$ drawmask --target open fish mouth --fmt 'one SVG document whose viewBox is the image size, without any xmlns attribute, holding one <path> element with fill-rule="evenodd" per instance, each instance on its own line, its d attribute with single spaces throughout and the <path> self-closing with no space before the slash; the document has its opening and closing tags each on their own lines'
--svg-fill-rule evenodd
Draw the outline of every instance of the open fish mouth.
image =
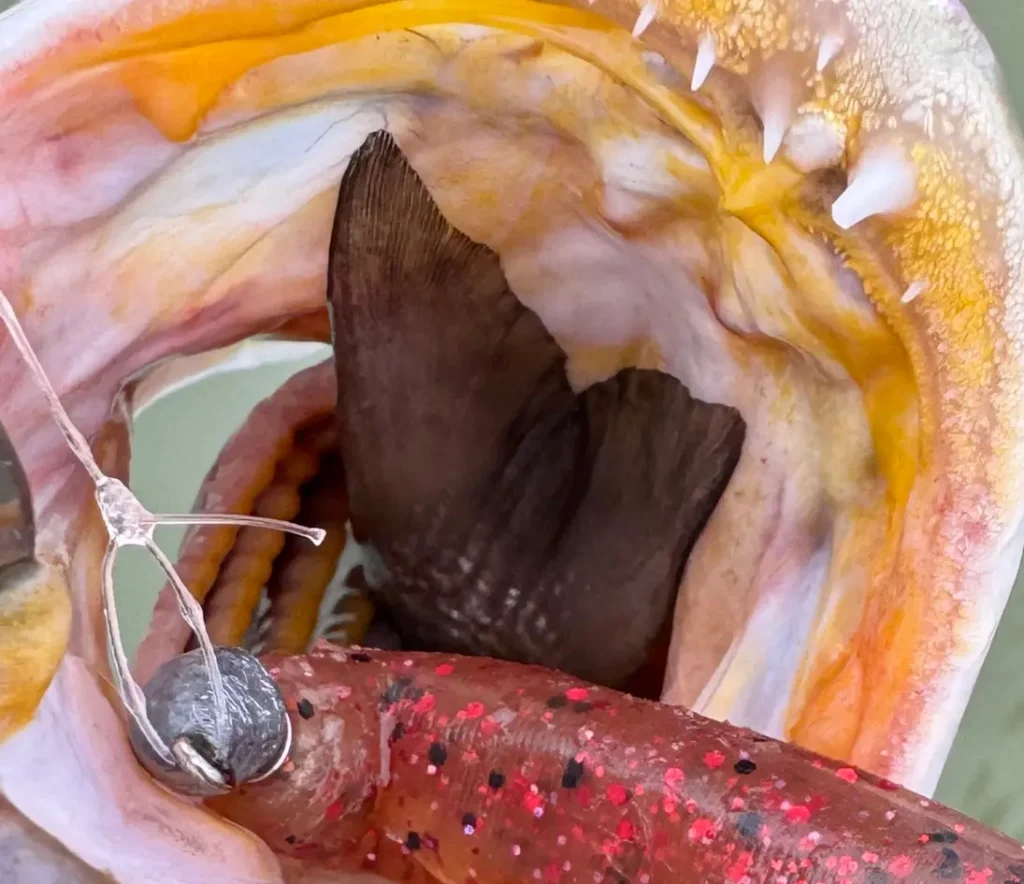
<svg viewBox="0 0 1024 884">
<path fill-rule="evenodd" d="M 339 184 L 350 157 L 373 131 L 388 130 L 450 224 L 497 255 L 509 287 L 565 353 L 565 375 L 577 393 L 633 368 L 678 379 L 697 400 L 733 407 L 746 424 L 741 457 L 688 555 L 674 602 L 662 698 L 815 749 L 928 793 L 933 789 L 1011 586 L 1021 554 L 1023 238 L 1020 143 L 989 47 L 957 1 L 787 0 L 557 3 L 432 0 L 168 5 L 112 0 L 87 4 L 23 3 L 0 21 L 0 279 L 66 406 L 108 471 L 125 474 L 131 410 L 204 363 L 200 355 L 261 334 L 327 340 L 327 259 Z M 106 536 L 89 489 L 12 347 L 2 350 L 0 416 L 23 458 L 34 493 L 47 604 L 0 596 L 0 661 L 19 678 L 3 697 L 0 791 L 27 817 L 92 865 L 129 827 L 155 854 L 172 818 L 197 875 L 217 866 L 219 880 L 273 880 L 270 861 L 259 843 L 151 786 L 135 766 L 110 706 L 98 583 Z M 70 836 L 49 797 L 79 781 L 82 805 L 117 808 L 117 826 Z M 286 455 L 283 441 L 246 485 L 250 507 Z M 185 647 L 173 630 L 143 649 L 143 669 Z M 216 557 L 204 552 L 211 588 L 235 538 Z M 333 414 L 331 398 L 310 404 L 312 418 Z M 331 482 L 319 468 L 294 488 Z M 274 438 L 292 443 L 294 414 Z M 52 791 L 30 785 L 43 766 Z M 46 750 L 65 756 L 62 764 L 43 765 Z"/>
</svg>

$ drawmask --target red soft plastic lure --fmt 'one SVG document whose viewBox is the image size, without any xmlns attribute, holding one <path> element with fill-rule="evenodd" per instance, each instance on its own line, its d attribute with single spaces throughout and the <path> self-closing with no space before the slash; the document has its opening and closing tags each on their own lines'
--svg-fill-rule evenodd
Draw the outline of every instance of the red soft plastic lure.
<svg viewBox="0 0 1024 884">
<path fill-rule="evenodd" d="M 634 698 L 543 669 L 487 659 L 350 649 L 320 643 L 308 657 L 267 658 L 293 718 L 295 737 L 290 760 L 278 775 L 210 805 L 263 837 L 277 853 L 308 866 L 371 871 L 393 880 L 416 875 L 418 866 L 441 881 L 676 884 L 707 882 L 794 884 L 829 882 L 963 881 L 972 884 L 1017 884 L 1024 879 L 1024 848 L 966 817 L 859 770 L 746 730 L 709 720 L 684 709 Z"/>
</svg>

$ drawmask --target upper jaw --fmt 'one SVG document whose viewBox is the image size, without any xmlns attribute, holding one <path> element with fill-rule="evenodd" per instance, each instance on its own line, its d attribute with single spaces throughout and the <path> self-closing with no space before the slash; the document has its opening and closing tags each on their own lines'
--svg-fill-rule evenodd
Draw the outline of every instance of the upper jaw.
<svg viewBox="0 0 1024 884">
<path fill-rule="evenodd" d="M 193 49 L 182 48 L 181 22 L 130 2 L 74 8 L 16 7 L 1 23 L 10 36 L 2 64 L 4 201 L 0 206 L 0 285 L 12 297 L 71 414 L 88 435 L 108 424 L 111 403 L 125 380 L 164 356 L 218 346 L 320 311 L 333 194 L 345 159 L 368 132 L 387 123 L 453 224 L 500 253 L 513 289 L 538 312 L 570 355 L 570 372 L 579 386 L 629 363 L 664 367 L 703 398 L 738 406 L 751 429 L 735 479 L 688 562 L 665 699 L 819 748 L 928 793 L 932 789 L 1011 584 L 1021 549 L 1022 329 L 1016 300 L 1023 289 L 1019 142 L 994 83 L 994 69 L 981 36 L 946 2 L 745 3 L 721 21 L 680 0 L 660 9 L 637 43 L 581 11 L 541 4 L 466 5 L 463 15 L 436 3 L 390 6 L 391 27 L 463 18 L 519 32 L 464 45 L 465 31 L 395 32 L 332 49 L 332 40 L 380 31 L 382 19 L 367 10 L 270 37 L 260 11 L 221 17 L 230 4 L 210 4 L 188 19 Z M 14 353 L 5 347 L 0 362 L 8 393 L 0 410 L 34 483 L 44 550 L 72 567 L 76 652 L 102 673 L 94 575 L 97 527 L 87 493 Z M 795 72 L 800 121 L 816 115 L 841 137 L 842 165 L 856 175 L 891 175 L 877 205 L 894 210 L 843 230 L 857 206 L 834 220 L 828 179 L 808 191 L 793 166 L 816 158 L 792 138 L 767 168 L 759 118 L 769 119 L 763 82 Z M 670 67 L 688 76 L 713 43 L 715 65 L 697 98 L 666 84 Z M 370 88 L 395 92 L 430 82 L 462 103 L 365 97 Z M 631 29 L 642 10 L 625 0 L 592 8 Z M 487 116 L 496 95 L 505 114 L 531 112 L 548 123 L 521 127 Z M 195 72 L 217 69 L 231 78 L 187 87 Z M 835 251 L 853 273 L 836 285 Z M 824 40 L 840 47 L 815 71 Z M 561 47 L 537 53 L 535 36 Z M 895 53 L 896 37 L 921 53 Z M 225 64 L 198 64 L 207 51 Z"/>
</svg>

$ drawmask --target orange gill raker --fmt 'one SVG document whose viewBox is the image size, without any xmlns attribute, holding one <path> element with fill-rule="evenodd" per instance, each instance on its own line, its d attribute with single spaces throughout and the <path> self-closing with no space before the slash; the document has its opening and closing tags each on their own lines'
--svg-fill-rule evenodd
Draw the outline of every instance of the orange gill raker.
<svg viewBox="0 0 1024 884">
<path fill-rule="evenodd" d="M 51 414 L 71 451 L 89 474 L 95 486 L 95 497 L 110 539 L 102 564 L 102 599 L 109 650 L 117 677 L 117 692 L 139 732 L 132 732 L 137 751 L 149 749 L 161 763 L 154 772 L 178 769 L 205 786 L 191 786 L 203 790 L 223 791 L 239 781 L 232 769 L 224 769 L 224 761 L 231 753 L 228 744 L 245 724 L 231 719 L 245 710 L 236 703 L 231 705 L 219 661 L 227 660 L 231 672 L 249 680 L 268 677 L 254 657 L 238 650 L 222 651 L 219 659 L 204 623 L 203 609 L 180 578 L 171 562 L 154 540 L 157 525 L 186 524 L 226 524 L 266 528 L 295 534 L 319 545 L 325 537 L 325 531 L 275 519 L 231 514 L 151 514 L 123 482 L 104 473 L 93 456 L 89 444 L 68 416 L 27 338 L 9 299 L 0 291 L 0 317 L 28 367 L 30 375 L 46 399 Z M 197 745 L 194 733 L 160 731 L 151 720 L 146 695 L 132 675 L 120 632 L 114 594 L 113 574 L 117 551 L 124 546 L 144 546 L 156 559 L 174 589 L 181 615 L 196 637 L 210 691 L 201 698 L 212 703 L 213 733 L 204 734 L 205 744 Z M 276 719 L 281 732 L 274 741 L 274 756 L 260 773 L 266 776 L 284 761 L 290 742 L 290 728 L 282 706 Z M 164 702 L 194 703 L 198 696 L 167 697 Z M 169 668 L 178 662 L 172 659 L 153 684 L 163 686 Z M 276 690 L 265 695 L 272 702 Z M 244 704 L 244 694 L 235 696 Z M 145 746 L 138 746 L 140 735 Z"/>
</svg>

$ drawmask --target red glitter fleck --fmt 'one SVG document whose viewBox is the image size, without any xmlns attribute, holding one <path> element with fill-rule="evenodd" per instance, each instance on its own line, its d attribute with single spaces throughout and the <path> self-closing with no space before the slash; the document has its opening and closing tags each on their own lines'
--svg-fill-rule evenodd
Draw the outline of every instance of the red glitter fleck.
<svg viewBox="0 0 1024 884">
<path fill-rule="evenodd" d="M 325 819 L 333 821 L 339 819 L 343 809 L 342 801 L 339 799 L 331 803 L 325 810 Z"/>
<path fill-rule="evenodd" d="M 336 689 L 335 694 L 339 700 L 344 700 L 348 699 L 352 695 L 352 691 L 351 687 L 347 686 L 340 686 Z"/>
<path fill-rule="evenodd" d="M 436 675 L 445 676 L 451 675 L 454 669 L 452 664 L 444 663 L 446 664 L 439 664 L 434 671 Z"/>
<path fill-rule="evenodd" d="M 852 784 L 858 782 L 858 777 L 857 773 L 853 768 L 847 767 L 836 769 L 836 777 L 848 783 Z"/>
<path fill-rule="evenodd" d="M 992 870 L 988 868 L 978 870 L 976 869 L 970 871 L 965 880 L 966 884 L 988 884 L 990 878 L 992 874 Z"/>
<path fill-rule="evenodd" d="M 963 824 L 956 823 L 953 828 L 956 833 L 960 834 L 964 834 L 965 828 Z"/>
<path fill-rule="evenodd" d="M 413 708 L 416 713 L 424 714 L 433 710 L 436 705 L 436 697 L 431 693 L 428 692 L 423 694 L 415 704 Z"/>
<path fill-rule="evenodd" d="M 459 715 L 469 719 L 476 719 L 483 716 L 485 709 L 483 703 L 476 701 L 468 703 L 465 709 L 461 710 Z"/>
<path fill-rule="evenodd" d="M 674 767 L 666 769 L 664 776 L 664 783 L 670 788 L 674 788 L 681 784 L 685 778 L 684 772 L 680 768 Z"/>
<path fill-rule="evenodd" d="M 862 859 L 865 863 L 872 864 L 876 864 L 879 859 L 878 853 L 867 851 L 862 854 Z"/>
<path fill-rule="evenodd" d="M 887 867 L 888 871 L 897 878 L 902 879 L 907 877 L 915 870 L 915 863 L 909 856 L 903 855 L 899 855 L 890 862 Z"/>
<path fill-rule="evenodd" d="M 565 696 L 571 701 L 581 701 L 586 699 L 589 695 L 589 690 L 584 687 L 569 688 L 565 693 Z"/>
<path fill-rule="evenodd" d="M 786 821 L 790 823 L 807 823 L 810 819 L 811 813 L 808 807 L 804 805 L 795 805 L 788 810 L 785 815 Z"/>
<path fill-rule="evenodd" d="M 703 759 L 705 765 L 711 770 L 715 770 L 721 767 L 725 760 L 725 755 L 719 751 L 713 750 L 704 754 Z"/>
<path fill-rule="evenodd" d="M 739 882 L 743 879 L 753 862 L 753 857 L 752 853 L 748 851 L 743 851 L 734 862 L 725 867 L 726 878 L 731 882 Z"/>
<path fill-rule="evenodd" d="M 629 796 L 625 787 L 620 784 L 614 784 L 607 787 L 605 794 L 607 799 L 616 806 L 623 806 L 627 801 Z"/>
<path fill-rule="evenodd" d="M 699 818 L 690 826 L 688 834 L 691 841 L 701 841 L 705 839 L 713 838 L 715 834 L 715 825 L 712 820 L 705 818 Z"/>
<path fill-rule="evenodd" d="M 632 840 L 635 834 L 635 827 L 628 819 L 624 818 L 617 823 L 616 832 L 617 837 L 623 840 Z"/>
<path fill-rule="evenodd" d="M 561 875 L 561 870 L 557 862 L 550 862 L 545 868 L 544 874 L 546 879 L 551 882 L 559 882 Z"/>
<path fill-rule="evenodd" d="M 844 855 L 839 859 L 838 870 L 840 875 L 845 877 L 853 874 L 859 868 L 859 864 L 852 856 Z"/>
<path fill-rule="evenodd" d="M 524 797 L 523 803 L 527 810 L 528 810 L 536 816 L 538 812 L 543 813 L 545 801 L 543 797 L 538 793 L 528 791 Z"/>
<path fill-rule="evenodd" d="M 490 736 L 496 733 L 500 729 L 500 725 L 493 717 L 489 716 L 480 721 L 480 733 L 485 736 Z"/>
</svg>

